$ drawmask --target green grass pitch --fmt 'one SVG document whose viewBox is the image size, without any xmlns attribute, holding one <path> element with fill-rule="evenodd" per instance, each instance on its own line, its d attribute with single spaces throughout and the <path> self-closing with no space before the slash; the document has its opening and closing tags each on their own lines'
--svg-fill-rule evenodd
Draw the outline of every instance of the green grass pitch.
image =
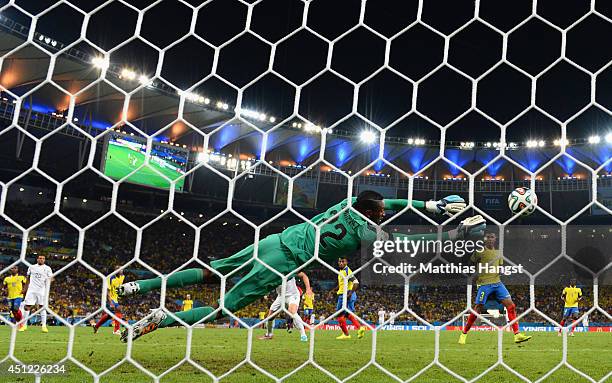
<svg viewBox="0 0 612 383">
<path fill-rule="evenodd" d="M 382 331 L 377 334 L 376 361 L 401 379 L 407 379 L 434 360 L 434 331 Z M 193 329 L 191 358 L 218 376 L 229 370 L 243 360 L 247 352 L 248 331 L 244 329 Z M 476 377 L 497 360 L 497 334 L 489 332 L 471 332 L 466 346 L 457 345 L 458 333 L 441 331 L 439 359 L 442 364 L 469 379 Z M 504 361 L 529 379 L 534 380 L 542 376 L 562 360 L 562 339 L 554 333 L 531 333 L 533 339 L 522 345 L 513 344 L 511 334 L 504 334 L 502 350 Z M 367 333 L 364 339 L 336 340 L 337 332 L 317 330 L 314 339 L 315 346 L 313 357 L 316 362 L 342 380 L 370 361 L 372 356 L 372 333 Z M 258 340 L 264 331 L 256 328 L 253 332 L 251 361 L 279 378 L 308 360 L 309 343 L 300 343 L 298 333 L 287 334 L 285 330 L 276 330 L 273 341 Z M 157 375 L 180 362 L 185 355 L 187 332 L 184 328 L 161 329 L 134 342 L 132 352 L 133 359 Z M 76 328 L 73 352 L 74 357 L 98 373 L 112 366 L 123 358 L 127 349 L 111 331 L 109 327 L 102 328 L 95 336 L 90 327 Z M 596 380 L 604 378 L 612 368 L 610 357 L 612 350 L 611 333 L 579 333 L 568 339 L 568 362 Z M 40 327 L 32 326 L 26 332 L 17 334 L 15 354 L 23 363 L 44 364 L 56 362 L 66 355 L 69 333 L 66 327 L 50 327 L 50 333 L 40 333 Z M 152 382 L 151 378 L 126 362 L 101 378 L 100 382 Z M 208 382 L 213 380 L 187 363 L 161 378 L 160 382 Z M 78 366 L 68 363 L 66 375 L 43 376 L 42 382 L 90 383 L 94 379 Z M 246 363 L 220 382 L 271 382 L 271 380 Z M 309 364 L 285 381 L 290 382 L 328 382 L 333 380 Z M 372 365 L 353 378 L 349 382 L 393 382 L 391 378 Z M 433 367 L 413 381 L 423 383 L 459 381 L 438 367 Z M 566 367 L 562 367 L 543 381 L 570 383 L 588 381 Z M 502 367 L 497 367 L 477 382 L 499 382 L 507 383 L 521 381 Z M 7 362 L 0 366 L 0 382 L 35 382 L 32 376 L 7 374 Z M 0 326 L 0 355 L 6 355 L 9 349 L 10 327 Z"/>
<path fill-rule="evenodd" d="M 121 179 L 143 164 L 146 156 L 141 152 L 137 152 L 126 147 L 109 144 L 105 165 L 104 174 L 114 179 Z M 151 160 L 149 165 L 142 168 L 128 178 L 128 182 L 140 184 L 165 189 L 170 188 L 170 183 L 165 179 L 150 169 L 153 168 L 172 180 L 176 179 L 182 175 L 178 172 L 167 168 L 163 168 Z M 137 160 L 135 168 L 129 164 L 128 154 L 136 155 Z M 184 183 L 184 178 L 181 178 L 176 184 L 176 190 L 182 190 Z"/>
</svg>

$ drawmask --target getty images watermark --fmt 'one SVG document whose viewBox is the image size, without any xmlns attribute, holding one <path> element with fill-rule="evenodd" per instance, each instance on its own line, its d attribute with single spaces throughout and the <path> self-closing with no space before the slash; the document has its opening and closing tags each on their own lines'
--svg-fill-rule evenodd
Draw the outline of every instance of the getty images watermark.
<svg viewBox="0 0 612 383">
<path fill-rule="evenodd" d="M 477 237 L 461 238 L 449 238 L 451 228 L 444 228 L 441 233 L 430 225 L 396 225 L 384 227 L 384 232 L 380 231 L 376 242 L 362 243 L 361 252 L 361 264 L 366 265 L 361 271 L 360 279 L 364 284 L 387 286 L 404 286 L 406 276 L 411 276 L 411 283 L 424 286 L 465 286 L 466 277 L 481 276 L 495 278 L 494 274 L 501 275 L 504 283 L 514 285 L 529 285 L 533 280 L 528 276 L 537 274 L 537 285 L 564 286 L 571 277 L 586 285 L 612 285 L 612 273 L 606 273 L 612 260 L 610 246 L 612 235 L 612 225 L 569 225 L 564 229 L 557 225 L 509 225 L 502 227 L 489 224 L 484 234 Z M 559 259 L 559 254 L 565 254 L 567 258 Z"/>
<path fill-rule="evenodd" d="M 374 242 L 372 253 L 375 257 L 381 258 L 386 254 L 401 254 L 413 258 L 419 254 L 434 253 L 451 253 L 461 259 L 467 254 L 481 254 L 488 250 L 483 240 L 444 240 L 409 240 L 405 238 L 396 238 L 392 240 L 378 240 Z M 381 274 L 391 274 L 395 273 L 404 274 L 420 273 L 433 274 L 481 274 L 496 273 L 504 275 L 510 275 L 524 272 L 522 265 L 504 265 L 498 264 L 502 256 L 493 256 L 492 260 L 485 262 L 479 262 L 473 265 L 453 262 L 442 264 L 434 264 L 430 262 L 408 263 L 403 261 L 397 265 L 391 265 L 376 261 L 372 266 L 373 272 Z"/>
<path fill-rule="evenodd" d="M 376 274 L 411 274 L 415 273 L 428 274 L 498 274 L 505 275 L 520 274 L 524 272 L 522 263 L 516 264 L 504 265 L 503 258 L 497 247 L 497 234 L 490 232 L 484 235 L 479 239 L 429 239 L 424 236 L 415 235 L 407 236 L 394 233 L 374 242 L 368 251 L 376 258 L 383 258 L 385 262 L 373 262 L 370 269 Z M 443 254 L 449 262 L 445 263 L 435 263 L 430 260 L 437 254 Z"/>
</svg>

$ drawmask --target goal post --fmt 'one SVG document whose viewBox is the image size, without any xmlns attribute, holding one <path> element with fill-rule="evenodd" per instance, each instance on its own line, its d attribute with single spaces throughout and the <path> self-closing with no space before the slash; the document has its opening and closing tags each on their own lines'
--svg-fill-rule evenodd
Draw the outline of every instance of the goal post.
<svg viewBox="0 0 612 383">
<path fill-rule="evenodd" d="M 6 15 L 0 15 L 0 38 L 4 39 L 0 53 L 0 89 L 5 97 L 0 104 L 0 117 L 7 122 L 6 129 L 0 131 L 0 139 L 14 133 L 17 137 L 16 154 L 20 168 L 14 169 L 16 176 L 1 182 L 0 218 L 17 229 L 21 237 L 19 247 L 12 248 L 9 265 L 2 259 L 2 276 L 12 264 L 30 265 L 34 241 L 30 239 L 36 233 L 37 225 L 43 224 L 52 216 L 60 217 L 66 224 L 67 229 L 76 232 L 75 251 L 55 254 L 62 267 L 54 268 L 54 277 L 59 277 L 72 267 L 79 267 L 100 281 L 100 294 L 91 300 L 99 306 L 96 315 L 108 310 L 108 276 L 114 271 L 105 269 L 85 259 L 84 237 L 109 216 L 120 217 L 116 220 L 135 233 L 133 241 L 135 249 L 128 262 L 121 266 L 121 271 L 133 266 L 145 269 L 144 275 L 161 276 L 169 272 L 160 269 L 169 267 L 173 273 L 191 263 L 210 269 L 198 252 L 203 244 L 201 238 L 211 223 L 226 213 L 233 216 L 237 223 L 223 224 L 227 233 L 243 224 L 255 232 L 252 263 L 262 265 L 257 252 L 269 224 L 284 214 L 293 214 L 296 219 L 307 219 L 300 212 L 322 210 L 318 203 L 331 198 L 320 191 L 320 180 L 331 180 L 337 175 L 342 181 L 328 181 L 339 189 L 338 201 L 354 194 L 360 188 L 359 174 L 343 170 L 342 165 L 350 161 L 359 161 L 374 169 L 379 165 L 391 167 L 397 172 L 397 186 L 401 182 L 404 198 L 414 199 L 425 192 L 439 200 L 441 193 L 459 191 L 467 196 L 468 209 L 473 207 L 475 214 L 483 214 L 488 222 L 498 226 L 503 240 L 504 228 L 519 221 L 515 216 L 501 223 L 488 215 L 486 209 L 475 202 L 476 188 L 479 182 L 492 181 L 491 191 L 507 187 L 491 168 L 495 161 L 503 161 L 527 176 L 527 180 L 513 180 L 512 188 L 520 183 L 534 190 L 545 189 L 538 173 L 544 168 L 554 166 L 556 160 L 563 158 L 564 171 L 576 188 L 584 183 L 569 172 L 577 166 L 582 167 L 591 182 L 584 187 L 588 190 L 588 206 L 561 220 L 545 208 L 537 207 L 544 217 L 560 227 L 560 252 L 549 264 L 541 265 L 537 272 L 525 271 L 529 284 L 529 310 L 536 315 L 543 316 L 549 323 L 560 320 L 557 313 L 544 312 L 536 304 L 536 280 L 546 269 L 559 260 L 567 261 L 593 280 L 594 295 L 589 311 L 581 314 L 587 326 L 590 315 L 596 313 L 612 321 L 610 314 L 595 286 L 610 268 L 610 258 L 603 258 L 607 265 L 595 271 L 568 255 L 568 225 L 585 213 L 595 209 L 603 216 L 611 217 L 612 211 L 608 202 L 612 186 L 600 187 L 600 181 L 612 171 L 612 159 L 607 151 L 591 153 L 593 158 L 568 150 L 570 139 L 595 144 L 607 142 L 608 138 L 572 137 L 571 124 L 590 106 L 610 118 L 610 104 L 602 105 L 597 96 L 599 89 L 603 89 L 605 70 L 609 70 L 611 61 L 604 57 L 596 68 L 574 60 L 567 48 L 568 41 L 573 41 L 575 29 L 594 18 L 601 24 L 611 24 L 612 20 L 595 7 L 600 1 L 591 1 L 585 14 L 568 24 L 559 26 L 538 13 L 538 1 L 534 0 L 532 9 L 511 28 L 502 28 L 494 25 L 482 14 L 485 1 L 475 0 L 473 14 L 451 30 L 443 30 L 434 23 L 435 19 L 424 17 L 425 8 L 429 6 L 427 0 L 417 1 L 414 20 L 389 35 L 368 24 L 367 7 L 378 0 L 362 0 L 356 12 L 335 15 L 350 24 L 344 31 L 317 31 L 326 28 L 333 29 L 329 24 L 313 21 L 323 13 L 318 4 L 329 0 L 308 0 L 296 1 L 299 6 L 298 19 L 287 22 L 281 19 L 285 14 L 276 14 L 268 5 L 270 1 L 235 0 L 236 16 L 245 23 L 228 41 L 214 41 L 216 35 L 211 33 L 209 40 L 199 34 L 199 23 L 220 0 L 207 1 L 179 0 L 173 2 L 184 12 L 170 15 L 182 18 L 170 22 L 185 24 L 184 32 L 175 38 L 170 35 L 161 47 L 142 37 L 146 30 L 144 23 L 149 15 L 160 10 L 158 6 L 167 0 L 151 1 L 149 5 L 133 5 L 139 1 L 117 0 L 98 2 L 57 1 L 44 9 L 26 5 L 30 2 L 10 0 L 0 8 L 0 12 L 10 12 L 19 22 Z M 155 223 L 137 224 L 139 205 L 127 207 L 121 215 L 122 199 L 130 197 L 130 190 L 126 191 L 126 184 L 153 188 L 167 198 L 160 214 L 185 223 L 186 251 L 177 242 L 177 248 L 189 253 L 170 267 L 163 262 L 149 264 L 145 251 L 151 252 L 151 246 L 143 242 L 156 239 L 144 239 L 147 228 Z M 531 22 L 541 24 L 558 36 L 562 44 L 557 56 L 535 73 L 509 59 L 509 48 L 521 28 Z M 61 209 L 68 185 L 88 170 L 105 183 L 104 191 L 109 193 L 100 202 L 101 207 L 109 206 L 108 213 L 99 214 L 85 225 L 70 221 Z M 574 75 L 585 78 L 589 87 L 588 102 L 575 111 L 569 108 L 560 116 L 547 110 L 539 101 L 542 92 L 556 93 L 548 84 L 547 73 L 558 64 L 568 66 Z M 404 100 L 401 111 L 394 111 L 394 120 L 385 125 L 375 123 L 372 116 L 364 116 L 361 110 L 365 97 L 370 94 L 384 93 L 385 89 L 370 89 L 368 82 L 384 71 L 411 90 L 401 93 Z M 516 155 L 517 145 L 511 135 L 515 125 L 530 110 L 535 111 L 555 127 L 555 141 L 544 144 L 532 137 L 524 146 L 524 150 L 550 149 L 555 152 L 535 165 L 528 159 L 524 161 Z M 31 225 L 20 224 L 9 213 L 11 205 L 19 199 L 9 199 L 9 195 L 17 189 L 30 172 L 35 173 L 51 191 L 50 196 L 41 190 L 28 198 L 46 199 L 51 208 L 49 215 L 42 215 Z M 469 49 L 469 43 L 457 48 L 453 42 L 465 35 L 475 36 L 474 26 L 486 31 L 491 40 L 482 44 L 499 44 L 499 57 L 495 57 L 485 70 L 461 68 L 452 59 L 456 53 L 453 49 Z M 354 46 L 347 46 L 342 43 L 352 32 L 375 36 L 377 43 L 363 49 L 383 51 L 381 60 L 367 74 L 356 73 L 357 79 L 343 73 L 337 62 L 338 55 L 357 55 Z M 84 165 L 67 178 L 56 178 L 48 174 L 42 159 L 47 147 L 58 143 L 52 140 L 59 135 L 78 137 L 78 159 Z M 340 100 L 320 97 L 319 107 L 337 103 L 336 117 L 329 117 L 330 126 L 319 126 L 319 122 L 308 120 L 304 115 L 310 112 L 303 104 L 305 99 L 315 99 L 310 93 L 310 88 L 327 77 L 334 77 L 333 87 L 345 89 L 351 95 L 348 108 L 340 107 Z M 401 379 L 377 360 L 378 343 L 376 335 L 372 337 L 372 356 L 366 365 L 379 370 L 394 380 L 415 379 L 429 369 L 440 369 L 463 381 L 467 381 L 462 371 L 447 367 L 439 356 L 446 351 L 440 344 L 440 336 L 443 326 L 434 325 L 430 328 L 435 333 L 434 358 L 424 370 Z M 313 68 L 305 78 L 295 78 L 284 73 L 279 68 L 290 54 L 300 56 L 302 51 L 294 52 L 287 48 L 288 41 L 294 36 L 301 33 L 308 35 L 310 43 L 320 49 L 320 57 L 303 57 L 304 64 Z M 488 124 L 500 134 L 495 143 L 483 142 L 477 145 L 472 140 L 451 146 L 449 142 L 450 128 L 470 113 L 477 116 L 473 123 Z M 416 31 L 422 40 L 413 48 L 423 52 L 403 52 L 403 61 L 432 61 L 417 77 L 405 74 L 392 63 L 398 58 L 393 46 L 400 43 L 404 35 Z M 57 313 L 51 315 L 69 328 L 68 345 L 65 361 L 73 362 L 97 382 L 118 367 L 118 363 L 103 371 L 95 371 L 72 355 L 74 343 L 80 341 L 75 332 L 79 318 L 93 318 L 95 314 L 68 319 Z M 117 12 L 116 24 L 122 23 L 122 17 L 134 21 L 134 30 L 127 36 L 115 36 L 125 32 L 119 25 L 108 39 L 106 46 L 99 46 L 91 40 L 91 28 L 99 28 L 97 16 Z M 498 68 L 513 73 L 517 83 L 525 84 L 528 103 L 514 103 L 512 92 L 506 93 L 504 89 L 493 92 L 484 90 L 487 82 L 495 75 Z M 244 365 L 253 366 L 258 372 L 279 383 L 288 377 L 277 377 L 252 361 L 252 345 L 255 325 L 249 325 L 231 313 L 227 327 L 233 328 L 235 324 L 248 328 L 248 339 L 245 339 L 245 356 L 228 374 Z M 206 180 L 206 186 L 215 182 L 226 185 L 226 192 L 222 196 L 190 198 L 196 170 L 206 171 L 212 181 Z M 41 33 L 39 29 L 48 25 L 60 8 L 80 23 L 70 41 L 61 41 L 70 38 L 68 31 L 58 25 L 56 33 Z M 273 93 L 273 99 L 289 99 L 289 103 L 280 108 L 287 116 L 274 116 L 267 112 L 253 110 L 255 95 Z M 313 368 L 331 380 L 341 380 L 317 361 L 315 350 L 317 342 L 310 340 L 305 362 L 289 375 L 297 374 L 302 369 Z M 272 192 L 270 203 L 255 202 L 243 210 L 262 214 L 261 222 L 253 223 L 235 206 L 250 203 L 239 197 L 239 193 L 258 194 Z M 449 93 L 444 82 L 440 83 L 436 77 L 437 88 L 432 91 L 430 80 L 441 73 L 446 78 L 452 78 L 468 92 L 465 100 L 442 99 Z M 463 176 L 435 174 L 441 182 L 430 188 L 421 174 L 437 162 L 450 164 L 448 168 L 467 175 Z M 144 51 L 153 51 L 154 63 L 149 64 L 149 73 L 142 73 L 136 68 L 122 67 L 121 58 L 131 54 L 144 57 Z M 478 165 L 468 169 L 466 163 L 460 163 L 457 153 L 472 149 L 481 144 L 480 149 L 492 151 L 489 157 L 474 162 Z M 135 369 L 157 382 L 177 367 L 170 368 L 164 373 L 156 375 L 132 358 L 133 345 L 130 341 L 121 362 L 132 363 Z M 290 161 L 280 158 L 270 158 L 269 153 L 279 143 L 291 146 L 291 152 L 295 158 L 312 158 L 311 164 L 303 166 L 297 161 Z M 440 138 L 435 140 L 415 139 L 411 134 L 392 138 L 396 128 L 416 131 L 426 125 L 433 128 Z M 294 29 L 261 33 L 254 21 L 261 12 L 272 12 L 266 20 L 289 26 Z M 563 332 L 562 357 L 560 364 L 547 373 L 552 373 L 563 366 L 592 381 L 596 380 L 573 366 L 568 356 L 567 332 Z M 0 357 L 0 362 L 20 362 L 15 353 L 18 327 L 7 319 L 1 320 L 11 327 L 12 334 L 6 356 Z M 173 297 L 166 288 L 167 278 L 164 276 L 160 291 L 151 301 L 159 304 L 159 308 L 171 312 Z M 198 364 L 191 358 L 193 327 L 202 332 L 203 324 L 199 323 L 188 329 L 187 344 L 180 363 Z M 219 301 L 224 304 L 224 298 L 235 278 L 240 274 L 239 270 L 220 277 L 221 283 Z M 490 310 L 480 316 L 499 326 L 505 326 L 508 320 L 505 314 Z M 189 65 L 190 56 L 181 57 L 176 50 L 186 46 L 191 56 L 211 57 L 206 65 Z M 195 135 L 190 145 L 169 139 L 164 135 L 168 131 L 175 131 L 178 138 L 182 132 L 189 131 Z M 485 106 L 487 99 L 503 97 L 502 103 L 512 107 L 501 111 L 490 111 Z M 220 207 L 214 214 L 189 217 L 188 207 Z M 369 176 L 378 177 L 371 188 L 387 192 L 397 192 L 401 189 L 392 190 L 384 184 L 385 176 L 373 171 Z M 399 168 L 393 160 L 406 154 L 412 156 L 408 161 L 418 162 L 418 169 Z M 262 66 L 260 73 L 250 73 L 252 68 L 248 67 L 234 73 L 231 61 L 249 61 L 253 67 Z M 191 83 L 179 83 L 177 73 L 189 72 L 201 73 L 201 78 Z M 504 353 L 500 351 L 496 365 L 523 380 L 527 379 L 504 362 Z M 346 132 L 339 128 L 350 118 L 354 118 L 358 126 L 367 126 L 361 131 Z M 255 154 L 246 155 L 240 152 L 239 137 L 248 137 Z M 157 110 L 151 115 L 147 109 L 160 100 L 162 96 L 172 99 L 164 110 Z M 35 105 L 32 96 L 44 90 L 50 96 L 49 105 Z M 445 222 L 435 222 L 428 218 L 423 220 L 435 230 L 453 224 L 453 219 L 444 217 Z M 274 187 L 268 189 L 255 183 L 260 176 L 275 177 Z M 58 72 L 58 67 L 67 63 L 69 67 L 88 64 L 90 69 Z M 257 84 L 268 75 L 275 81 L 269 89 L 258 89 Z M 32 146 L 31 162 L 24 161 L 22 154 L 24 143 Z M 227 374 L 214 375 L 204 366 L 198 365 L 198 369 L 207 373 L 216 383 Z M 101 243 L 101 256 L 114 256 L 112 246 Z M 410 303 L 404 303 L 403 312 L 421 320 Z M 207 18 L 205 23 L 213 23 L 215 29 L 224 29 L 224 19 L 212 20 Z M 155 195 L 143 197 L 142 205 L 155 206 Z M 69 203 L 93 206 L 91 199 L 84 197 Z M 423 153 L 426 146 L 433 146 L 436 155 L 427 159 Z M 36 64 L 20 71 L 21 60 L 33 60 Z M 94 114 L 102 108 L 108 121 L 97 121 Z M 553 185 L 555 180 L 548 181 L 549 205 L 552 206 Z M 301 182 L 296 179 L 309 172 L 313 182 Z M 401 121 L 412 117 L 419 122 L 402 127 Z M 466 302 L 473 302 L 472 286 L 466 289 L 468 296 Z M 500 204 L 495 196 L 490 198 L 491 209 Z M 134 323 L 113 315 L 111 319 L 116 319 L 129 326 Z M 461 315 L 461 325 L 465 326 L 469 311 Z M 361 152 L 348 152 L 361 145 L 368 148 Z M 221 153 L 221 147 L 230 147 L 234 153 Z M 309 321 L 315 323 L 320 314 L 315 311 Z M 439 52 L 426 52 L 435 45 L 441 47 Z M 306 132 L 308 137 L 290 136 L 297 132 Z M 58 159 L 66 154 L 60 149 L 54 154 Z M 264 266 L 270 273 L 281 274 L 268 265 Z M 82 98 L 88 98 L 90 105 L 80 105 Z M 290 275 L 282 275 L 284 289 Z M 440 104 L 431 103 L 432 96 L 440 99 Z M 89 48 L 87 52 L 79 49 L 80 43 Z M 188 187 L 184 191 L 183 182 L 189 177 Z M 50 238 L 51 246 L 62 239 Z M 282 196 L 277 194 L 277 189 L 286 188 Z M 215 92 L 220 94 L 205 94 L 200 89 Z M 275 203 L 282 199 L 282 211 Z M 326 265 L 330 272 L 338 274 L 331 266 Z M 460 182 L 462 186 L 448 186 L 454 182 Z M 99 84 L 103 91 L 96 90 L 94 84 Z M 244 187 L 245 180 L 255 182 Z M 287 307 L 283 290 L 283 307 Z M 43 308 L 51 312 L 48 302 Z M 394 148 L 398 143 L 404 146 L 400 149 Z M 331 149 L 338 150 L 330 156 Z M 333 141 L 345 138 L 345 142 Z M 414 185 L 426 185 L 418 189 Z M 555 193 L 564 191 L 559 187 Z M 459 111 L 460 104 L 466 107 Z M 243 45 L 234 46 L 235 41 Z M 418 46 L 425 41 L 424 48 Z M 15 79 L 20 76 L 21 84 Z"/>
</svg>

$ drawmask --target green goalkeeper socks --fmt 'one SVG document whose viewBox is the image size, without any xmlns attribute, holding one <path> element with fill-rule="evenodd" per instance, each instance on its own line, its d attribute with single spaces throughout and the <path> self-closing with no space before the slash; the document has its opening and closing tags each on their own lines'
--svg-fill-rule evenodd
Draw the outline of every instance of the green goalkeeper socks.
<svg viewBox="0 0 612 383">
<path fill-rule="evenodd" d="M 201 307 L 186 311 L 177 312 L 173 314 L 184 322 L 190 325 L 194 324 L 213 312 L 214 308 L 208 306 L 206 307 Z M 180 325 L 173 317 L 167 316 L 159 325 L 160 328 Z M 211 322 L 215 320 L 215 316 L 212 316 L 204 322 Z"/>
<path fill-rule="evenodd" d="M 167 282 L 166 284 L 167 288 L 180 287 L 201 283 L 204 279 L 203 269 L 197 268 L 193 268 L 176 272 L 167 278 Z M 146 293 L 152 290 L 160 289 L 162 284 L 162 278 L 160 277 L 149 279 L 136 281 L 139 287 L 139 293 L 142 294 Z"/>
</svg>

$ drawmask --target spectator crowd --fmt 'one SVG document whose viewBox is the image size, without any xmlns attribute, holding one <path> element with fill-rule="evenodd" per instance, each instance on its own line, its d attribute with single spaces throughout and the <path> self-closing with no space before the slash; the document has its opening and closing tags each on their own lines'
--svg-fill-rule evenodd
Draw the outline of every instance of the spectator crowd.
<svg viewBox="0 0 612 383">
<path fill-rule="evenodd" d="M 100 308 L 104 276 L 111 274 L 116 266 L 125 266 L 126 281 L 153 277 L 155 272 L 168 273 L 180 267 L 198 267 L 215 259 L 226 257 L 252 243 L 255 235 L 252 227 L 229 213 L 205 225 L 197 237 L 193 226 L 205 224 L 207 216 L 176 215 L 160 212 L 163 217 L 143 229 L 141 238 L 122 218 L 111 215 L 85 231 L 81 249 L 79 249 L 79 231 L 59 217 L 50 218 L 31 232 L 27 242 L 26 257 L 32 264 L 36 255 L 45 254 L 53 271 L 63 270 L 53 280 L 49 296 L 49 306 L 57 315 L 67 318 L 89 316 Z M 421 318 L 430 322 L 447 322 L 455 317 L 467 307 L 466 286 L 440 284 L 435 286 L 411 284 L 408 296 L 408 307 Z M 401 313 L 404 306 L 405 286 L 362 283 L 358 291 L 357 315 L 373 323 L 377 321 L 379 311 Z M 315 312 L 317 318 L 330 316 L 335 312 L 337 283 L 337 275 L 327 268 L 319 266 L 307 271 L 311 279 L 315 293 Z M 168 289 L 164 306 L 171 311 L 180 310 L 182 299 L 189 293 L 197 306 L 210 304 L 218 299 L 220 294 L 218 285 L 209 284 L 179 289 Z M 21 233 L 0 217 L 0 270 L 5 268 L 19 258 L 21 245 Z M 563 305 L 561 298 L 562 285 L 535 285 L 535 306 L 553 319 L 559 320 Z M 138 319 L 160 305 L 160 292 L 152 292 L 146 295 L 122 299 L 120 303 L 125 317 L 130 320 Z M 529 285 L 509 285 L 509 290 L 520 314 L 530 306 Z M 235 314 L 240 317 L 257 318 L 260 312 L 265 312 L 275 297 L 273 292 Z M 80 209 L 64 212 L 76 222 L 93 222 L 100 214 L 96 212 Z M 599 306 L 609 313 L 612 313 L 612 286 L 599 286 Z M 590 281 L 581 281 L 584 297 L 581 307 L 590 308 L 593 302 L 593 287 Z M 262 228 L 260 237 L 281 231 L 290 223 L 281 221 Z M 591 322 L 611 323 L 603 313 L 596 311 L 589 318 Z M 532 311 L 521 321 L 544 322 L 544 318 Z M 412 314 L 402 313 L 394 322 L 417 320 Z M 13 205 L 13 210 L 26 216 L 32 209 Z M 3 293 L 0 300 L 0 312 L 8 312 Z M 228 282 L 228 289 L 240 277 L 234 275 Z M 20 273 L 25 274 L 27 267 L 20 263 Z M 0 281 L 9 273 L 0 274 Z"/>
</svg>

